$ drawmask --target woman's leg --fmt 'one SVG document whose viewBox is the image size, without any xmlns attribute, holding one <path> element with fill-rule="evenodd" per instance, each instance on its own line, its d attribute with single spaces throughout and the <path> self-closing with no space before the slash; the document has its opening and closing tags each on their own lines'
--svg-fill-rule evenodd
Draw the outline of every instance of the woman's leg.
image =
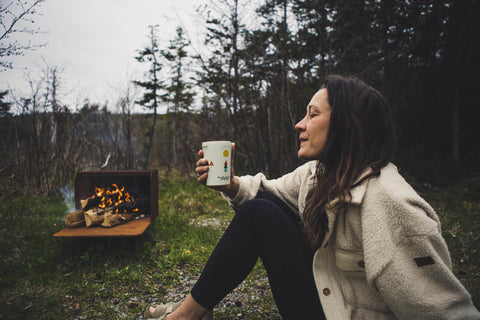
<svg viewBox="0 0 480 320">
<path fill-rule="evenodd" d="M 304 236 L 297 224 L 290 216 L 292 214 L 286 205 L 273 195 L 264 193 L 241 206 L 213 252 L 191 294 L 194 300 L 207 309 L 211 309 L 246 278 L 260 257 L 266 269 L 273 294 L 281 315 L 283 319 L 322 319 L 323 312 L 313 278 L 312 263 L 314 251 L 307 246 L 304 240 Z"/>
</svg>

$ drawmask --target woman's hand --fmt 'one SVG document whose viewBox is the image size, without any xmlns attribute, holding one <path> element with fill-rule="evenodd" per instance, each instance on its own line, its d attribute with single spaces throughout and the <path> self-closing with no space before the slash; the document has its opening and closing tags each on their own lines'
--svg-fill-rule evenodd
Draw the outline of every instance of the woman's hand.
<svg viewBox="0 0 480 320">
<path fill-rule="evenodd" d="M 211 188 L 222 192 L 230 198 L 234 198 L 239 190 L 239 183 L 238 179 L 234 175 L 234 167 L 235 143 L 232 143 L 231 148 L 231 162 L 230 181 L 230 185 L 218 186 L 211 186 Z M 204 153 L 202 149 L 198 153 L 199 160 L 197 161 L 195 170 L 198 176 L 198 182 L 206 186 L 206 182 L 209 170 L 208 159 L 204 158 Z"/>
</svg>

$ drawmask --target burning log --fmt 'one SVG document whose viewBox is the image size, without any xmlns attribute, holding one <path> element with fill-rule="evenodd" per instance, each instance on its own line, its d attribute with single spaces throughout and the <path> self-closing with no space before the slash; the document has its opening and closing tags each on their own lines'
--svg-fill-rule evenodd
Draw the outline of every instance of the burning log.
<svg viewBox="0 0 480 320">
<path fill-rule="evenodd" d="M 140 198 L 135 201 L 128 192 L 125 192 L 124 188 L 118 188 L 117 184 L 113 184 L 107 188 L 99 188 L 95 187 L 95 194 L 84 200 L 80 200 L 81 206 L 83 210 L 77 211 L 67 214 L 66 223 L 69 226 L 80 226 L 84 224 L 88 227 L 98 226 L 111 227 L 130 221 L 141 211 L 148 209 L 148 198 Z"/>
<path fill-rule="evenodd" d="M 123 202 L 119 204 L 116 208 L 115 212 L 118 213 L 122 214 L 127 213 L 131 213 L 137 211 L 138 211 L 137 206 L 137 202 L 135 201 L 131 201 L 127 202 Z"/>
<path fill-rule="evenodd" d="M 116 206 L 109 207 L 105 208 L 100 208 L 96 207 L 88 210 L 84 212 L 84 216 L 85 222 L 87 227 L 101 225 L 104 227 L 110 227 L 127 222 L 131 220 L 138 214 L 138 210 L 134 201 L 128 202 L 123 202 Z"/>
<path fill-rule="evenodd" d="M 106 188 L 101 188 L 95 187 L 95 194 L 91 197 L 84 200 L 80 200 L 81 205 L 84 210 L 88 210 L 97 206 L 103 208 L 117 205 L 123 202 L 127 202 L 131 201 L 130 194 L 124 190 L 124 187 L 120 188 L 115 184 L 113 184 Z"/>
<path fill-rule="evenodd" d="M 80 200 L 80 202 L 82 209 L 87 210 L 96 207 L 102 203 L 102 196 L 94 196 L 84 200 Z"/>
</svg>

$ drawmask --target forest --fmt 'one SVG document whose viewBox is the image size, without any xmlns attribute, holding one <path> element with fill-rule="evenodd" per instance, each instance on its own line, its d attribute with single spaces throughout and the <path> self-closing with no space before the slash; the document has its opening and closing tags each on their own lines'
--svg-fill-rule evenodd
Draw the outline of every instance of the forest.
<svg viewBox="0 0 480 320">
<path fill-rule="evenodd" d="M 50 67 L 44 71 L 43 78 L 31 84 L 31 95 L 11 97 L 9 91 L 0 92 L 0 175 L 4 188 L 19 194 L 53 194 L 72 182 L 77 171 L 99 169 L 102 165 L 109 169 L 155 169 L 192 174 L 201 140 L 230 140 L 236 142 L 235 169 L 238 174 L 262 172 L 273 178 L 290 171 L 301 163 L 297 158 L 298 138 L 293 126 L 304 116 L 307 103 L 328 74 L 355 75 L 386 95 L 393 112 L 398 140 L 397 163 L 427 183 L 446 184 L 457 177 L 479 169 L 480 147 L 479 138 L 480 46 L 480 0 L 399 1 L 369 0 L 358 1 L 334 0 L 266 0 L 261 2 L 244 0 L 213 0 L 196 9 L 205 26 L 204 53 L 191 54 L 189 37 L 181 25 L 168 47 L 159 47 L 161 30 L 152 25 L 148 35 L 149 45 L 139 49 L 136 60 L 148 68 L 143 79 L 132 80 L 119 94 L 117 101 L 107 105 L 87 100 L 79 110 L 62 103 L 56 94 L 62 83 L 58 68 Z M 254 7 L 259 23 L 251 24 L 245 9 Z M 161 106 L 167 106 L 167 113 L 159 113 Z M 160 70 L 167 71 L 168 77 L 160 77 Z M 143 113 L 135 113 L 137 107 L 143 108 Z"/>
</svg>

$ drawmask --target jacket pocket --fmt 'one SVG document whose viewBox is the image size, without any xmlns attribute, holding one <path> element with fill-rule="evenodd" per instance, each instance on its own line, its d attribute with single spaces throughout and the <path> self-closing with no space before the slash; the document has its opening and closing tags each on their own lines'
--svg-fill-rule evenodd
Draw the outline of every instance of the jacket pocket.
<svg viewBox="0 0 480 320">
<path fill-rule="evenodd" d="M 347 251 L 336 249 L 335 252 L 336 265 L 338 269 L 339 281 L 341 289 L 346 303 L 352 306 L 352 313 L 363 319 L 360 315 L 363 312 L 375 312 L 388 313 L 389 309 L 382 298 L 376 290 L 367 283 L 364 262 L 363 252 L 359 251 Z"/>
<path fill-rule="evenodd" d="M 360 271 L 364 271 L 365 269 L 363 254 L 362 252 L 350 252 L 337 249 L 335 252 L 336 263 L 338 268 L 342 271 L 351 272 Z"/>
</svg>

